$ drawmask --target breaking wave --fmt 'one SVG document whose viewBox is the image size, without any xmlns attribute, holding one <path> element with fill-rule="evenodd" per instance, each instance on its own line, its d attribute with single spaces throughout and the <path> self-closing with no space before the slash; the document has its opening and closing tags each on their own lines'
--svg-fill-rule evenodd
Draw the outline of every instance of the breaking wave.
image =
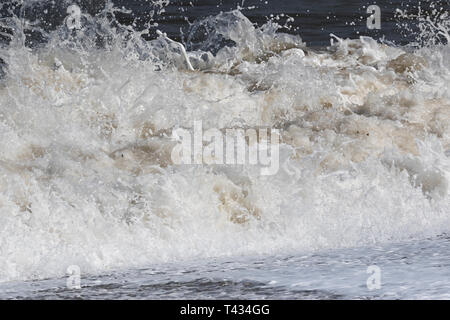
<svg viewBox="0 0 450 320">
<path fill-rule="evenodd" d="M 69 28 L 66 22 L 53 31 L 43 32 L 48 42 L 32 49 L 25 45 L 26 22 L 17 17 L 2 19 L 2 25 L 12 31 L 1 35 L 11 41 L 0 48 L 5 74 L 0 86 L 0 281 L 32 279 L 64 275 L 68 265 L 79 265 L 84 272 L 100 272 L 110 269 L 135 267 L 158 262 L 236 255 L 272 254 L 284 251 L 306 251 L 363 245 L 439 235 L 450 231 L 450 52 L 447 17 L 443 18 L 440 40 L 417 47 L 386 44 L 367 37 L 343 39 L 331 34 L 330 46 L 322 49 L 308 48 L 299 36 L 277 32 L 278 24 L 271 22 L 257 28 L 237 9 L 193 23 L 186 49 L 160 32 L 156 40 L 143 41 L 145 31 L 136 31 L 114 20 L 115 8 L 109 5 L 100 15 L 80 15 L 80 28 Z M 172 130 L 179 127 L 190 128 L 195 120 L 202 120 L 204 128 L 269 127 L 280 129 L 280 171 L 275 176 L 260 176 L 258 168 L 250 166 L 177 166 L 172 163 L 170 153 L 175 143 L 171 138 Z"/>
</svg>

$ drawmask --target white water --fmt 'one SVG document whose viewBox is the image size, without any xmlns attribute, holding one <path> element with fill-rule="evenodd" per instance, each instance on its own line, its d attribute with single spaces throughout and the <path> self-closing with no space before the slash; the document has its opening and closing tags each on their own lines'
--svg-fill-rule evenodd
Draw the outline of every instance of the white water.
<svg viewBox="0 0 450 320">
<path fill-rule="evenodd" d="M 104 49 L 93 49 L 89 34 L 81 35 L 73 42 L 61 42 L 57 31 L 45 47 L 32 51 L 23 46 L 19 30 L 8 48 L 1 49 L 1 56 L 8 65 L 8 73 L 0 89 L 0 281 L 38 279 L 65 275 L 68 265 L 79 265 L 84 272 L 96 273 L 157 263 L 204 258 L 319 250 L 358 246 L 441 235 L 450 231 L 450 45 L 438 45 L 414 50 L 381 44 L 369 38 L 346 40 L 333 37 L 331 48 L 320 52 L 308 49 L 299 37 L 276 33 L 273 23 L 256 30 L 240 12 L 236 11 L 214 17 L 218 33 L 236 42 L 236 47 L 222 49 L 213 57 L 191 61 L 198 71 L 187 71 L 180 52 L 163 38 L 145 44 L 137 33 L 124 45 L 119 34 L 106 30 L 117 38 Z M 202 120 L 205 128 L 217 128 L 270 126 L 281 130 L 282 142 L 279 174 L 268 177 L 260 176 L 257 167 L 226 167 L 176 166 L 171 164 L 170 153 L 174 144 L 170 137 L 173 127 L 192 127 L 194 120 Z"/>
</svg>

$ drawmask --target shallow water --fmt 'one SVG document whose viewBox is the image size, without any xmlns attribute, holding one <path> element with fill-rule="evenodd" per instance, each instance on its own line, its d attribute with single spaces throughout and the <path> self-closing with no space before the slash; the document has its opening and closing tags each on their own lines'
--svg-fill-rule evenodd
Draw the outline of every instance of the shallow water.
<svg viewBox="0 0 450 320">
<path fill-rule="evenodd" d="M 0 53 L 5 68 L 0 89 L 0 296 L 4 298 L 67 298 L 79 295 L 85 298 L 222 298 L 449 298 L 448 235 L 450 227 L 450 48 L 448 44 L 450 23 L 444 6 L 426 19 L 419 17 L 405 26 L 396 26 L 409 35 L 393 43 L 355 33 L 354 27 L 340 32 L 341 20 L 324 24 L 324 31 L 313 34 L 322 20 L 306 19 L 305 41 L 302 28 L 281 28 L 276 17 L 266 22 L 256 10 L 230 10 L 204 17 L 205 10 L 211 10 L 206 2 L 185 12 L 174 4 L 157 6 L 146 32 L 138 21 L 134 27 L 124 17 L 133 13 L 112 5 L 95 16 L 97 8 L 83 8 L 78 22 L 69 21 L 62 5 L 54 8 L 62 13 L 60 19 L 35 21 L 36 12 L 51 13 L 53 9 L 31 1 L 16 15 L 1 20 L 4 40 Z M 279 131 L 280 144 L 264 139 L 246 140 L 247 148 L 279 147 L 279 154 L 271 163 L 277 170 L 271 175 L 262 174 L 265 164 L 225 165 L 178 165 L 171 154 L 179 142 L 178 130 L 195 133 L 194 124 L 201 121 L 204 130 L 249 129 L 273 128 Z M 155 36 L 160 28 L 172 38 L 178 24 L 168 18 L 174 9 L 203 17 L 177 33 L 185 42 L 187 53 L 165 35 Z M 82 272 L 83 289 L 79 292 L 63 289 L 68 266 L 78 266 Z M 382 272 L 382 289 L 369 292 L 366 286 L 367 266 L 376 264 Z M 261 18 L 257 26 L 250 21 L 252 13 Z M 204 154 L 205 161 L 215 159 L 212 155 Z M 129 7 L 142 14 L 132 1 Z"/>
<path fill-rule="evenodd" d="M 395 243 L 387 245 L 334 250 L 311 254 L 296 254 L 226 259 L 211 259 L 149 266 L 145 268 L 94 275 L 81 275 L 81 289 L 67 289 L 67 278 L 38 281 L 14 282 L 0 285 L 0 298 L 17 299 L 446 299 L 450 299 L 449 238 L 442 237 L 433 239 Z M 369 290 L 367 280 L 371 274 L 367 272 L 367 268 L 374 265 L 380 268 L 380 288 Z"/>
</svg>

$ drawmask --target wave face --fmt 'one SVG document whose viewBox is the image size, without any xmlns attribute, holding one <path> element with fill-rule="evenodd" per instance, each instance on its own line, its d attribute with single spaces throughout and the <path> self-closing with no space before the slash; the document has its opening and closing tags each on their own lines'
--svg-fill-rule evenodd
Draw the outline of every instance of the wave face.
<svg viewBox="0 0 450 320">
<path fill-rule="evenodd" d="M 257 28 L 239 11 L 226 12 L 200 21 L 192 26 L 192 32 L 205 29 L 208 36 L 191 46 L 188 54 L 196 71 L 188 71 L 179 48 L 162 36 L 152 41 L 142 41 L 142 34 L 111 20 L 115 9 L 110 6 L 94 18 L 87 14 L 81 15 L 81 30 L 68 29 L 66 24 L 47 34 L 49 42 L 32 50 L 24 45 L 25 26 L 19 18 L 7 19 L 7 26 L 14 26 L 9 45 L 0 48 L 0 56 L 7 67 L 0 88 L 0 281 L 33 279 L 65 275 L 68 265 L 79 265 L 85 273 L 196 258 L 332 249 L 439 235 L 450 231 L 450 46 L 444 43 L 412 48 L 384 44 L 367 37 L 349 40 L 333 36 L 329 47 L 318 50 L 308 48 L 299 36 L 280 33 L 274 21 Z M 259 168 L 251 166 L 177 166 L 172 163 L 170 153 L 174 145 L 171 135 L 173 128 L 188 128 L 201 119 L 204 128 L 269 127 L 280 129 L 280 170 L 274 176 L 260 176 Z M 449 36 L 443 20 L 441 39 Z"/>
</svg>

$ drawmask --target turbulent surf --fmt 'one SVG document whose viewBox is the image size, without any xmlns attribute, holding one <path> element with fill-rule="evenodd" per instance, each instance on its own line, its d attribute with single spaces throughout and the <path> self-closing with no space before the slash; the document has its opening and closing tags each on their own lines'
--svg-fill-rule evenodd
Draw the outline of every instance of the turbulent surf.
<svg viewBox="0 0 450 320">
<path fill-rule="evenodd" d="M 239 9 L 195 21 L 184 44 L 175 42 L 161 32 L 152 40 L 143 40 L 144 32 L 120 24 L 113 16 L 118 10 L 111 5 L 98 15 L 81 14 L 79 25 L 66 21 L 54 30 L 42 32 L 47 41 L 37 46 L 26 45 L 25 32 L 31 27 L 19 17 L 2 18 L 2 26 L 12 31 L 1 35 L 10 41 L 0 49 L 4 73 L 0 87 L 0 281 L 39 279 L 64 275 L 69 265 L 79 265 L 84 272 L 94 273 L 197 258 L 278 254 L 284 252 L 308 252 L 439 236 L 450 232 L 450 74 L 449 19 L 444 17 L 439 26 L 439 40 L 425 45 L 403 46 L 377 41 L 369 37 L 346 39 L 332 33 L 328 47 L 311 48 L 297 35 L 284 33 L 274 21 L 256 27 Z M 172 163 L 171 152 L 175 144 L 172 133 L 177 128 L 192 128 L 194 121 L 202 121 L 204 128 L 274 128 L 280 131 L 280 168 L 274 176 L 261 176 L 258 166 L 180 166 Z"/>
</svg>

